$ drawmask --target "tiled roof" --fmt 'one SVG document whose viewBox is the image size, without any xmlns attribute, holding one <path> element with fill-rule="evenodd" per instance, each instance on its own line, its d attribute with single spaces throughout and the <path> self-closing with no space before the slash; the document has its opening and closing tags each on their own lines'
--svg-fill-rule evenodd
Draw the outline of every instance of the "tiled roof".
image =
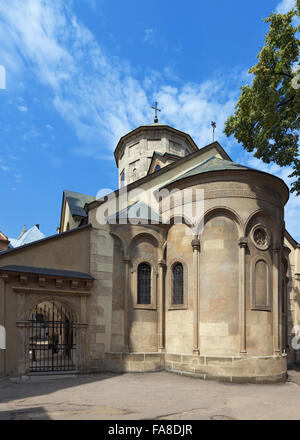
<svg viewBox="0 0 300 440">
<path fill-rule="evenodd" d="M 45 235 L 38 229 L 36 225 L 35 225 L 25 232 L 22 233 L 21 237 L 17 239 L 10 238 L 9 237 L 10 243 L 13 248 L 25 245 L 33 242 L 45 238 Z"/>
<path fill-rule="evenodd" d="M 75 215 L 83 217 L 87 216 L 86 212 L 84 209 L 84 205 L 93 201 L 96 199 L 95 197 L 79 193 L 66 190 L 65 189 L 64 194 L 70 209 L 72 216 Z"/>
<path fill-rule="evenodd" d="M 213 156 L 197 165 L 190 170 L 167 183 L 167 185 L 174 182 L 193 176 L 201 174 L 206 172 L 224 170 L 255 170 L 252 168 L 248 167 L 235 163 L 231 161 L 216 157 L 217 156 Z"/>
<path fill-rule="evenodd" d="M 158 212 L 141 201 L 137 201 L 131 205 L 105 219 L 109 222 L 120 218 L 122 219 L 126 219 L 130 220 L 131 219 L 143 221 L 149 221 L 162 223 L 163 221 Z"/>
</svg>

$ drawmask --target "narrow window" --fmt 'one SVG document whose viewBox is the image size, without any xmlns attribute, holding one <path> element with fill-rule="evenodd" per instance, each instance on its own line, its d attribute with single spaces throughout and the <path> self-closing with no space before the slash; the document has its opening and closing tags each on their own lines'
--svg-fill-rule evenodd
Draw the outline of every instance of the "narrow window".
<svg viewBox="0 0 300 440">
<path fill-rule="evenodd" d="M 183 267 L 181 263 L 176 263 L 173 267 L 172 274 L 173 272 L 173 286 L 172 299 L 172 303 L 175 305 L 183 304 Z"/>
<path fill-rule="evenodd" d="M 151 304 L 151 268 L 149 264 L 145 263 L 141 263 L 138 267 L 138 294 L 137 303 L 140 304 Z"/>
<path fill-rule="evenodd" d="M 122 171 L 120 179 L 121 181 L 121 187 L 125 186 L 125 173 L 126 172 Z"/>
</svg>

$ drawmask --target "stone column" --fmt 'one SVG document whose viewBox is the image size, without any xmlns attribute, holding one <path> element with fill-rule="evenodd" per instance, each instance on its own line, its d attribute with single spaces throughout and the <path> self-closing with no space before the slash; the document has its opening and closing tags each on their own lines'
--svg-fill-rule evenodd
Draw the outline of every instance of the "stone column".
<svg viewBox="0 0 300 440">
<path fill-rule="evenodd" d="M 199 279 L 199 263 L 200 243 L 199 239 L 193 239 L 191 243 L 193 250 L 193 354 L 200 354 L 199 343 L 199 305 L 200 301 L 199 294 L 200 296 Z"/>
<path fill-rule="evenodd" d="M 246 237 L 241 237 L 239 241 L 239 321 L 240 343 L 240 354 L 247 354 L 246 335 L 246 250 L 248 241 Z"/>
<path fill-rule="evenodd" d="M 278 355 L 280 352 L 280 335 L 279 308 L 280 305 L 279 300 L 279 275 L 280 253 L 280 249 L 278 245 L 273 248 L 273 350 L 275 355 Z"/>
<path fill-rule="evenodd" d="M 87 365 L 86 351 L 87 343 L 86 339 L 87 329 L 87 324 L 76 324 L 76 329 L 78 333 L 77 335 L 77 339 L 76 344 L 77 342 L 79 346 L 76 351 L 77 353 L 76 365 L 78 370 L 83 372 L 86 371 Z"/>
<path fill-rule="evenodd" d="M 124 301 L 124 350 L 129 352 L 129 306 L 130 284 L 130 265 L 131 261 L 129 256 L 125 256 L 127 257 L 124 257 L 125 271 L 125 280 Z"/>
<path fill-rule="evenodd" d="M 281 283 L 283 288 L 282 297 L 283 302 L 284 300 L 284 305 L 282 308 L 282 349 L 285 354 L 288 350 L 288 322 L 289 308 L 288 295 L 287 295 L 289 279 L 285 274 L 286 273 L 282 273 L 283 278 L 284 282 Z"/>
<path fill-rule="evenodd" d="M 159 266 L 159 309 L 158 307 L 159 312 L 158 319 L 159 325 L 158 346 L 160 352 L 161 350 L 161 352 L 165 350 L 165 314 L 164 287 L 164 274 L 165 262 L 164 260 L 160 260 L 158 264 Z"/>
<path fill-rule="evenodd" d="M 17 328 L 18 348 L 18 372 L 21 376 L 29 372 L 29 337 L 30 325 L 29 321 L 17 321 L 16 324 Z"/>
</svg>

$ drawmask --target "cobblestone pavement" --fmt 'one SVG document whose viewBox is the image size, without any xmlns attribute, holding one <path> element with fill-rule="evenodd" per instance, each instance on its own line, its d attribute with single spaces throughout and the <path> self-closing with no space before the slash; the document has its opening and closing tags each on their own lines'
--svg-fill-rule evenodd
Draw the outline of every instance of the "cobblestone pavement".
<svg viewBox="0 0 300 440">
<path fill-rule="evenodd" d="M 64 376 L 33 376 L 20 379 L 0 379 L 0 420 L 10 419 L 14 420 L 35 419 L 117 419 L 121 420 L 130 419 L 176 420 L 195 419 L 300 419 L 300 371 L 289 371 L 289 379 L 285 384 L 266 385 L 244 384 L 229 384 L 203 380 L 162 372 L 141 374 Z"/>
</svg>

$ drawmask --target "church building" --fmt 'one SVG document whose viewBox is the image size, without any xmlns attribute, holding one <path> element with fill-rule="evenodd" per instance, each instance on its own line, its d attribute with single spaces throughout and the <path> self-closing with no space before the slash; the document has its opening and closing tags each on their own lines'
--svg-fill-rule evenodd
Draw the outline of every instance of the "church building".
<svg viewBox="0 0 300 440">
<path fill-rule="evenodd" d="M 300 356 L 294 327 L 300 324 L 300 246 L 285 229 L 284 209 L 289 197 L 288 187 L 280 178 L 233 162 L 218 142 L 199 148 L 189 134 L 157 122 L 139 127 L 120 138 L 114 153 L 119 179 L 119 189 L 96 197 L 69 191 L 63 191 L 59 233 L 0 253 L 0 324 L 6 329 L 6 350 L 0 350 L 0 375 L 11 375 L 65 371 L 81 373 L 98 372 L 146 372 L 162 370 L 201 378 L 235 382 L 263 383 L 285 381 L 288 367 L 300 363 Z"/>
</svg>

